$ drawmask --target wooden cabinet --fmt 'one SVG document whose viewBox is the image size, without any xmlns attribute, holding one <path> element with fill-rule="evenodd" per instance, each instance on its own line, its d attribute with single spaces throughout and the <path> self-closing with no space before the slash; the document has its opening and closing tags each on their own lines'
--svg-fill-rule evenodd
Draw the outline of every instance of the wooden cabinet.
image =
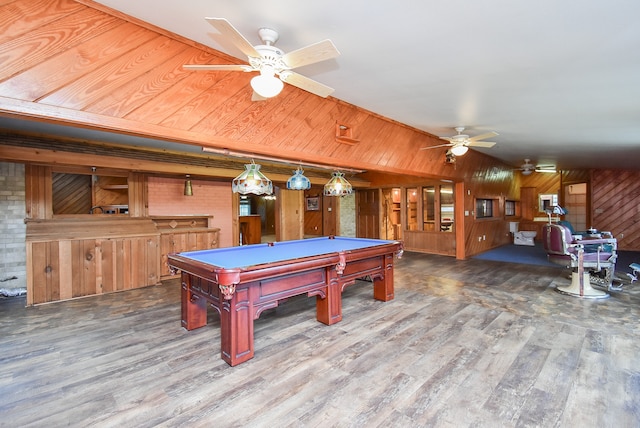
<svg viewBox="0 0 640 428">
<path fill-rule="evenodd" d="M 27 261 L 27 305 L 32 305 L 154 285 L 160 283 L 160 235 L 152 221 L 144 218 L 113 218 L 109 219 L 95 218 L 85 219 L 28 220 L 26 241 Z"/>
<path fill-rule="evenodd" d="M 241 240 L 240 244 L 243 245 L 253 244 L 257 244 L 261 243 L 261 217 L 258 215 L 248 215 L 246 216 L 239 216 L 239 224 Z"/>
<path fill-rule="evenodd" d="M 152 219 L 156 225 L 160 234 L 160 259 L 161 279 L 165 279 L 176 276 L 171 274 L 168 264 L 168 254 L 208 249 L 219 247 L 219 229 L 211 227 L 213 216 L 153 216 Z"/>
<path fill-rule="evenodd" d="M 166 262 L 168 253 L 217 248 L 219 244 L 219 229 L 210 227 L 211 216 L 196 216 L 144 218 L 86 216 L 86 218 L 73 218 L 42 220 L 28 220 L 26 244 L 27 258 L 27 305 L 32 305 L 160 284 L 160 280 L 171 276 Z"/>
<path fill-rule="evenodd" d="M 161 275 L 162 279 L 173 276 L 169 269 L 167 256 L 171 253 L 178 253 L 182 252 L 218 248 L 219 244 L 219 229 L 202 229 L 200 230 L 190 230 L 186 231 L 176 230 L 160 230 L 161 266 Z"/>
</svg>

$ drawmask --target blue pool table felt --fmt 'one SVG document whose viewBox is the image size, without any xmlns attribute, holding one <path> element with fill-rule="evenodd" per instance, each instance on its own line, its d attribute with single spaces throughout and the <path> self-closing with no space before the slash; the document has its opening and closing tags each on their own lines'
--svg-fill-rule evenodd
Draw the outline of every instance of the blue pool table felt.
<svg viewBox="0 0 640 428">
<path fill-rule="evenodd" d="M 259 244 L 179 253 L 180 255 L 204 263 L 223 268 L 245 268 L 258 265 L 332 253 L 342 251 L 348 251 L 392 243 L 396 241 L 373 239 L 342 237 L 336 237 L 332 240 L 328 237 L 321 237 L 300 240 L 276 242 L 272 244 Z"/>
</svg>

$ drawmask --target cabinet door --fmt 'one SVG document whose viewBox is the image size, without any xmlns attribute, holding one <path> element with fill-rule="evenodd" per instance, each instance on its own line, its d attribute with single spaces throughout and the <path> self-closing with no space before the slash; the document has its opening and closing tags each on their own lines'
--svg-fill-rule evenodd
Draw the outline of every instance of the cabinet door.
<svg viewBox="0 0 640 428">
<path fill-rule="evenodd" d="M 27 268 L 29 274 L 27 280 L 27 305 L 37 304 L 59 300 L 60 298 L 60 264 L 58 246 L 58 242 L 41 242 L 28 244 L 27 249 Z"/>
<path fill-rule="evenodd" d="M 218 235 L 217 231 L 205 231 L 199 232 L 194 233 L 196 240 L 196 245 L 198 250 L 210 249 L 218 247 Z"/>
</svg>

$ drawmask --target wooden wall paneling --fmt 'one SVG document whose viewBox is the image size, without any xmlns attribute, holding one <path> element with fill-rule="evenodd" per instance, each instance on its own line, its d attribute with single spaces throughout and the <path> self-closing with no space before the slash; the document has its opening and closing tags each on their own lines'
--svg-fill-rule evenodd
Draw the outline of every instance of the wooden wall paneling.
<svg viewBox="0 0 640 428">
<path fill-rule="evenodd" d="M 454 220 L 455 246 L 455 255 L 457 259 L 462 260 L 466 259 L 466 244 L 465 240 L 466 232 L 466 220 L 465 211 L 468 211 L 466 207 L 467 194 L 465 184 L 462 182 L 458 182 L 454 184 L 455 205 Z"/>
<path fill-rule="evenodd" d="M 404 230 L 403 235 L 404 249 L 408 251 L 424 252 L 433 254 L 437 254 L 449 256 L 455 256 L 455 234 L 451 233 L 429 232 Z"/>
<path fill-rule="evenodd" d="M 594 226 L 601 230 L 611 231 L 618 240 L 618 247 L 622 250 L 636 251 L 640 250 L 640 190 L 640 171 L 604 170 L 593 170 L 591 180 L 592 222 Z"/>
<path fill-rule="evenodd" d="M 52 218 L 52 187 L 51 168 L 49 167 L 30 164 L 25 164 L 25 186 L 26 214 L 27 218 Z"/>
<path fill-rule="evenodd" d="M 128 193 L 128 188 L 127 177 L 93 176 L 93 190 L 94 200 L 92 205 L 103 207 L 103 213 L 115 207 L 128 207 L 129 198 Z M 100 213 L 99 209 L 96 213 Z M 85 211 L 82 213 L 86 213 L 89 211 Z"/>
<path fill-rule="evenodd" d="M 129 216 L 134 217 L 146 217 L 148 213 L 148 200 L 146 175 L 143 173 L 130 172 L 127 179 L 128 191 L 128 198 Z"/>
<path fill-rule="evenodd" d="M 323 187 L 317 186 L 313 186 L 304 192 L 305 201 L 304 222 L 304 235 L 323 235 L 323 214 L 324 210 L 323 205 Z M 318 198 L 318 211 L 310 210 L 306 210 L 306 198 L 309 197 Z"/>
</svg>

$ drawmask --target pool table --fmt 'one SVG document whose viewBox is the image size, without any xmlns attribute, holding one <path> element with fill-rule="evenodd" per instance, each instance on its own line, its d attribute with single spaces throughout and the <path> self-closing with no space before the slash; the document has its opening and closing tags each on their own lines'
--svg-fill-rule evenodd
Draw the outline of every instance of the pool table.
<svg viewBox="0 0 640 428">
<path fill-rule="evenodd" d="M 365 277 L 373 281 L 373 298 L 386 302 L 394 298 L 393 270 L 394 254 L 401 258 L 403 249 L 402 242 L 396 241 L 331 236 L 307 239 L 169 254 L 168 263 L 173 272 L 181 271 L 182 293 L 182 324 L 188 331 L 206 325 L 208 305 L 214 307 L 220 315 L 222 359 L 233 367 L 254 357 L 253 323 L 265 309 L 277 307 L 280 301 L 296 295 L 316 296 L 316 319 L 329 326 L 342 320 L 342 291 L 348 286 L 354 284 L 356 279 Z"/>
</svg>

